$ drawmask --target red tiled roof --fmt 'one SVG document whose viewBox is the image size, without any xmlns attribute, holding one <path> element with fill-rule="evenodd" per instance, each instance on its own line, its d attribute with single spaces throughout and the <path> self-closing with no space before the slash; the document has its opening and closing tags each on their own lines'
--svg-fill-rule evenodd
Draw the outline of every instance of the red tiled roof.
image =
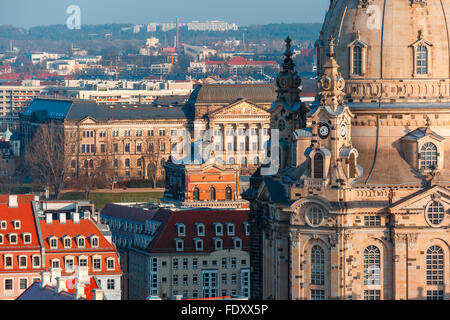
<svg viewBox="0 0 450 320">
<path fill-rule="evenodd" d="M 99 237 L 99 243 L 98 247 L 91 247 L 90 241 L 85 241 L 85 247 L 77 250 L 80 251 L 97 251 L 107 249 L 115 250 L 114 246 L 106 240 L 94 223 L 88 219 L 80 219 L 79 223 L 73 223 L 73 220 L 68 219 L 65 224 L 61 224 L 59 220 L 53 220 L 51 224 L 49 224 L 44 220 L 40 220 L 41 231 L 46 251 L 48 252 L 65 250 L 70 251 L 76 251 L 77 247 L 75 243 L 75 236 L 82 235 L 87 238 L 91 235 L 95 235 Z M 50 249 L 49 242 L 49 236 L 54 236 L 58 238 L 58 249 Z M 72 238 L 72 248 L 64 249 L 62 237 L 64 236 L 68 236 Z"/>
<path fill-rule="evenodd" d="M 171 217 L 164 227 L 159 236 L 155 241 L 150 244 L 149 251 L 159 253 L 168 252 L 176 252 L 175 243 L 174 239 L 177 238 L 183 239 L 184 243 L 184 250 L 181 252 L 210 252 L 215 251 L 213 238 L 221 238 L 223 241 L 223 249 L 234 249 L 233 238 L 238 236 L 242 241 L 242 250 L 248 250 L 249 244 L 249 236 L 245 235 L 244 222 L 248 221 L 248 210 L 194 210 L 192 211 L 174 211 Z M 214 223 L 222 223 L 224 228 L 222 236 L 216 236 L 214 227 Z M 196 223 L 203 223 L 205 227 L 205 236 L 197 236 Z M 199 238 L 203 240 L 203 250 L 196 251 L 194 245 L 194 238 Z M 234 224 L 235 230 L 235 235 L 227 235 L 225 223 L 230 223 Z M 178 222 L 185 224 L 185 236 L 178 236 L 177 227 Z"/>
<path fill-rule="evenodd" d="M 34 199 L 33 195 L 17 195 L 18 208 L 10 208 L 8 205 L 8 195 L 0 195 L 0 220 L 3 220 L 7 222 L 7 230 L 0 230 L 0 234 L 4 235 L 4 240 L 3 244 L 0 244 L 0 250 L 19 250 L 24 249 L 28 250 L 32 248 L 39 248 L 39 243 L 37 234 L 37 230 L 31 205 L 31 203 Z M 10 244 L 8 236 L 11 233 L 17 233 L 17 244 Z M 23 233 L 31 233 L 31 243 L 27 244 L 23 242 L 24 240 L 22 236 Z M 15 229 L 11 222 L 14 220 L 20 220 L 20 229 Z"/>
</svg>

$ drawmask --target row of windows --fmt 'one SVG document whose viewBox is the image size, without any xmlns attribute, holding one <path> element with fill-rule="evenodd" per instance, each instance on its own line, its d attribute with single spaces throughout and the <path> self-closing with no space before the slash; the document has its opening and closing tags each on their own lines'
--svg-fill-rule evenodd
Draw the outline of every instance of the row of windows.
<svg viewBox="0 0 450 320">
<path fill-rule="evenodd" d="M 71 256 L 67 256 L 61 259 L 55 258 L 51 260 L 51 268 L 60 268 L 63 266 L 66 272 L 71 272 L 75 271 L 75 258 Z M 92 271 L 102 271 L 102 258 L 99 256 L 92 256 Z M 115 260 L 113 257 L 105 258 L 106 266 L 107 270 L 115 270 Z M 84 255 L 77 257 L 79 267 L 88 267 L 88 257 Z M 62 263 L 61 262 L 62 259 Z"/>
<path fill-rule="evenodd" d="M 444 253 L 441 247 L 434 245 L 427 250 L 426 257 L 426 285 L 444 285 Z M 382 284 L 381 279 L 381 257 L 380 250 L 377 246 L 371 245 L 364 249 L 364 259 L 363 263 L 364 273 L 363 277 L 364 281 L 364 285 L 371 286 L 379 286 Z M 320 245 L 315 245 L 311 248 L 310 257 L 310 284 L 324 286 L 325 284 L 325 254 L 323 249 Z M 379 299 L 379 290 L 367 290 L 364 295 L 364 299 Z M 321 296 L 322 295 L 316 292 L 317 296 Z"/>
<path fill-rule="evenodd" d="M 176 251 L 184 251 L 184 240 L 179 238 L 175 238 L 174 241 L 175 241 L 175 245 Z M 204 249 L 203 240 L 204 239 L 195 238 L 194 240 L 194 244 L 195 250 L 200 251 Z M 237 237 L 233 237 L 233 245 L 234 249 L 239 250 L 243 249 L 242 248 L 242 239 L 241 239 Z M 223 240 L 219 238 L 214 238 L 213 241 L 214 246 L 215 250 L 222 250 L 223 248 Z"/>
<path fill-rule="evenodd" d="M 9 278 L 8 279 L 4 279 L 4 288 L 3 286 L 4 291 L 13 291 L 14 289 L 14 283 L 13 279 Z M 18 286 L 19 290 L 24 290 L 28 288 L 28 279 L 26 278 L 19 278 L 18 281 Z M 39 281 L 41 279 L 39 278 L 33 278 L 32 281 L 33 282 Z"/>
<path fill-rule="evenodd" d="M 144 136 L 144 132 L 145 134 L 146 132 L 147 136 L 155 136 L 155 130 L 151 129 L 149 130 L 137 130 L 134 132 L 136 137 L 137 136 Z M 82 137 L 88 138 L 93 137 L 95 137 L 95 131 L 91 130 L 87 130 L 89 131 L 83 131 L 82 133 Z M 123 132 L 122 130 L 122 135 L 126 137 L 132 136 L 132 131 L 130 130 L 124 130 Z M 166 136 L 167 129 L 159 129 L 157 131 L 160 137 L 161 136 Z M 118 137 L 120 134 L 119 130 L 112 130 L 110 134 L 114 137 Z M 173 129 L 171 130 L 170 131 L 170 135 L 173 136 L 178 136 L 178 130 L 174 129 Z M 102 137 L 106 137 L 107 135 L 107 131 L 102 130 L 104 131 L 99 131 L 99 136 Z M 76 131 L 72 131 L 70 134 L 70 137 L 75 138 L 76 136 Z M 181 131 L 183 135 L 187 132 L 184 130 Z"/>
<path fill-rule="evenodd" d="M 181 284 L 186 285 L 199 285 L 199 278 L 198 274 L 193 274 L 191 278 L 191 281 L 189 281 L 189 275 L 185 274 L 182 275 L 174 274 L 172 276 L 172 285 L 177 285 Z M 220 280 L 221 284 L 226 285 L 230 283 L 233 285 L 237 284 L 238 278 L 236 273 L 232 273 L 230 278 L 227 273 L 222 273 L 220 276 Z M 162 283 L 167 283 L 168 279 L 166 277 L 162 277 L 161 280 Z"/>
<path fill-rule="evenodd" d="M 15 220 L 11 221 L 13 228 L 17 230 L 20 229 L 21 229 L 21 221 L 19 220 Z M 0 229 L 3 230 L 7 230 L 7 226 L 8 224 L 6 220 L 1 220 L 0 223 Z"/>
<path fill-rule="evenodd" d="M 216 236 L 220 236 L 224 235 L 224 230 L 226 231 L 227 235 L 231 236 L 235 235 L 235 225 L 232 223 L 225 223 L 225 230 L 223 224 L 218 222 L 213 223 L 214 231 Z M 177 232 L 178 236 L 182 237 L 186 236 L 186 227 L 184 223 L 176 223 Z M 196 223 L 195 228 L 198 236 L 205 236 L 205 225 L 202 223 Z M 248 222 L 244 222 L 243 227 L 246 235 L 249 235 L 250 227 Z"/>
<path fill-rule="evenodd" d="M 74 241 L 78 248 L 84 248 L 86 244 L 86 240 L 84 236 L 78 236 L 73 239 L 69 236 L 65 236 L 61 238 L 61 242 L 62 242 L 64 248 L 71 248 L 72 246 L 73 241 Z M 55 249 L 58 248 L 58 238 L 54 236 L 49 236 L 48 238 L 49 244 L 51 249 Z M 91 247 L 98 247 L 99 245 L 99 237 L 94 235 L 89 237 L 89 239 Z"/>
<path fill-rule="evenodd" d="M 95 144 L 81 144 L 81 153 L 85 154 L 88 153 L 96 153 L 97 149 Z M 136 142 L 134 152 L 137 153 L 143 153 L 143 142 Z M 123 143 L 123 153 L 132 153 L 131 143 Z M 159 151 L 165 152 L 166 148 L 166 142 L 162 141 L 158 141 Z M 112 143 L 112 153 L 119 153 L 119 143 Z M 152 152 L 155 151 L 155 142 L 148 142 L 148 152 Z M 106 153 L 107 151 L 106 144 L 102 143 L 100 146 L 100 153 Z M 76 145 L 72 144 L 71 151 L 74 155 L 76 152 Z M 177 143 L 172 143 L 172 148 L 176 148 Z"/>
<path fill-rule="evenodd" d="M 445 216 L 445 209 L 443 205 L 438 201 L 430 201 L 426 208 L 426 218 L 429 223 L 433 226 L 437 226 L 441 225 L 444 220 Z M 316 227 L 320 225 L 324 219 L 324 211 L 320 206 L 316 205 L 310 205 L 306 210 L 306 215 L 305 213 L 306 220 L 310 225 Z M 369 215 L 364 217 L 364 226 L 381 226 L 381 216 Z"/>
<path fill-rule="evenodd" d="M 415 50 L 415 73 L 422 75 L 428 74 L 428 48 L 423 45 L 418 45 Z M 361 46 L 356 46 L 352 48 L 353 54 L 353 60 L 352 71 L 354 75 L 363 75 L 363 50 Z"/>
<path fill-rule="evenodd" d="M 233 189 L 229 186 L 228 185 L 225 189 L 225 200 L 231 201 L 232 199 L 233 201 Z M 213 186 L 211 186 L 208 191 L 209 195 L 209 200 L 211 201 L 215 201 L 216 199 L 216 188 Z M 199 201 L 200 199 L 200 190 L 198 187 L 194 187 L 192 192 L 194 201 Z"/>
<path fill-rule="evenodd" d="M 227 258 L 229 257 L 223 257 L 221 260 L 221 267 L 224 269 L 228 268 L 229 264 L 232 268 L 237 268 L 237 264 L 238 262 L 236 257 Z M 186 270 L 189 269 L 189 259 L 183 257 L 181 267 Z M 172 263 L 172 268 L 176 271 L 179 267 L 179 258 L 173 258 Z M 199 265 L 199 261 L 198 258 L 192 258 L 191 265 L 192 263 L 192 269 L 198 269 Z M 248 260 L 246 259 L 240 259 L 241 266 L 247 266 Z M 202 260 L 202 267 L 208 267 L 208 260 Z M 218 266 L 218 260 L 211 260 L 211 266 Z M 162 260 L 161 267 L 167 267 L 167 262 Z"/>
<path fill-rule="evenodd" d="M 2 234 L 0 234 L 0 244 L 7 244 L 6 242 L 6 238 L 8 240 L 9 244 L 18 244 L 18 241 L 19 235 L 15 233 L 9 233 L 6 237 Z M 22 233 L 21 236 L 22 236 L 22 240 L 24 244 L 31 244 L 31 233 Z"/>
<path fill-rule="evenodd" d="M 32 268 L 36 268 L 40 267 L 41 263 L 41 259 L 39 255 L 34 255 L 30 256 L 24 255 L 21 255 L 17 256 L 17 263 L 19 268 L 27 268 L 30 261 L 31 263 Z M 13 261 L 14 263 L 14 258 L 12 254 L 7 254 L 3 255 L 3 264 L 5 269 L 12 269 L 14 266 Z"/>
</svg>

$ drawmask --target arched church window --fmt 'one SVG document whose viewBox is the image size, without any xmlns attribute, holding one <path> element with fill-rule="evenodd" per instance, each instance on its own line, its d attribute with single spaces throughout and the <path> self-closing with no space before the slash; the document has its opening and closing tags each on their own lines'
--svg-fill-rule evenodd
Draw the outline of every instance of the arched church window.
<svg viewBox="0 0 450 320">
<path fill-rule="evenodd" d="M 359 46 L 355 46 L 353 49 L 353 74 L 357 75 L 361 75 L 362 73 L 362 48 Z"/>
<path fill-rule="evenodd" d="M 381 285 L 381 267 L 380 252 L 379 248 L 373 245 L 369 245 L 364 251 L 364 285 Z"/>
<path fill-rule="evenodd" d="M 427 219 L 430 224 L 436 226 L 441 224 L 444 218 L 444 209 L 443 205 L 439 202 L 435 201 L 433 201 L 428 205 L 427 210 Z"/>
<path fill-rule="evenodd" d="M 427 142 L 421 147 L 420 152 L 420 169 L 423 170 L 429 170 L 435 168 L 437 165 L 437 160 L 438 156 L 437 149 L 436 145 L 430 142 Z"/>
<path fill-rule="evenodd" d="M 216 190 L 212 185 L 209 190 L 209 200 L 211 201 L 215 201 L 216 199 Z"/>
<path fill-rule="evenodd" d="M 232 188 L 228 186 L 227 186 L 225 190 L 225 196 L 226 200 L 227 200 L 231 201 L 232 199 Z"/>
<path fill-rule="evenodd" d="M 428 50 L 426 46 L 420 45 L 416 48 L 416 73 L 419 74 L 427 74 L 428 72 Z"/>
<path fill-rule="evenodd" d="M 310 276 L 311 280 L 311 284 L 318 285 L 324 285 L 325 283 L 325 256 L 324 251 L 322 247 L 318 245 L 314 245 L 311 250 L 311 274 Z"/>
<path fill-rule="evenodd" d="M 314 175 L 313 173 L 314 178 L 318 178 L 322 179 L 323 177 L 323 168 L 324 162 L 323 155 L 319 152 L 314 155 Z"/>
<path fill-rule="evenodd" d="M 427 250 L 426 263 L 426 275 L 427 285 L 444 285 L 444 253 L 442 248 L 438 246 L 434 245 Z"/>
<path fill-rule="evenodd" d="M 195 187 L 193 190 L 193 201 L 197 201 L 201 200 L 199 198 L 199 193 L 200 191 L 198 187 Z"/>
</svg>

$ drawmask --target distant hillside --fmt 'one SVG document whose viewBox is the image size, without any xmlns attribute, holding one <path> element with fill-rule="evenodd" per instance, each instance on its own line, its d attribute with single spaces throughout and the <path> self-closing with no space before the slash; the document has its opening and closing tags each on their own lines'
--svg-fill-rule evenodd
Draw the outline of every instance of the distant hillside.
<svg viewBox="0 0 450 320">
<path fill-rule="evenodd" d="M 95 39 L 105 39 L 128 40 L 139 39 L 143 40 L 153 35 L 154 36 L 171 43 L 175 34 L 175 30 L 165 32 L 159 31 L 150 33 L 146 32 L 145 28 L 138 33 L 132 33 L 132 24 L 110 24 L 106 25 L 82 25 L 81 30 L 70 30 L 64 25 L 54 25 L 33 27 L 28 30 L 16 27 L 4 25 L 0 26 L 0 38 L 7 38 L 21 40 L 36 40 L 41 39 L 61 41 L 77 41 Z M 187 42 L 197 39 L 202 42 L 202 38 L 210 40 L 214 39 L 233 38 L 242 39 L 244 32 L 246 40 L 266 40 L 270 41 L 283 39 L 288 35 L 295 40 L 300 41 L 314 41 L 318 36 L 321 27 L 321 23 L 292 23 L 288 24 L 283 23 L 279 24 L 255 25 L 242 27 L 237 31 L 218 32 L 208 31 L 188 31 L 186 27 L 180 28 L 180 38 Z"/>
</svg>

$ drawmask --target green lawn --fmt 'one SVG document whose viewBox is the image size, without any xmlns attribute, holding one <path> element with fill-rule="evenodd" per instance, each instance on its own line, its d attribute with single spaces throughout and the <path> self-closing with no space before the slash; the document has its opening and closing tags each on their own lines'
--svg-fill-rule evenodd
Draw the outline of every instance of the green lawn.
<svg viewBox="0 0 450 320">
<path fill-rule="evenodd" d="M 92 197 L 97 210 L 101 210 L 107 203 L 116 202 L 147 202 L 156 201 L 163 197 L 163 192 L 132 192 L 128 193 L 124 192 L 122 193 L 92 193 Z M 84 194 L 81 192 L 69 192 L 67 193 L 63 193 L 60 198 L 62 200 L 84 200 Z"/>
</svg>

